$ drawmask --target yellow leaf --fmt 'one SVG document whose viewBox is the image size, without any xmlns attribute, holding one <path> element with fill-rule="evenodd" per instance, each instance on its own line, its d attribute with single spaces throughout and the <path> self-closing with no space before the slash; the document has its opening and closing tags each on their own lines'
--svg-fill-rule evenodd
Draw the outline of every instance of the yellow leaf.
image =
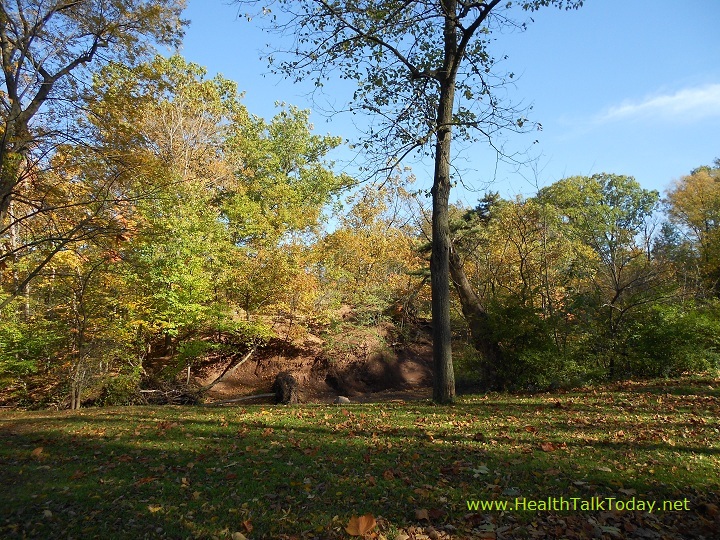
<svg viewBox="0 0 720 540">
<path fill-rule="evenodd" d="M 161 510 L 162 510 L 162 506 L 158 505 L 148 505 L 148 509 L 151 513 L 155 513 Z"/>
<path fill-rule="evenodd" d="M 43 447 L 39 447 L 35 449 L 34 449 L 31 454 L 34 457 L 40 457 L 43 451 Z"/>
<path fill-rule="evenodd" d="M 352 536 L 363 536 L 376 527 L 376 521 L 372 514 L 368 514 L 359 517 L 355 516 L 352 516 L 346 528 L 347 533 Z"/>
</svg>

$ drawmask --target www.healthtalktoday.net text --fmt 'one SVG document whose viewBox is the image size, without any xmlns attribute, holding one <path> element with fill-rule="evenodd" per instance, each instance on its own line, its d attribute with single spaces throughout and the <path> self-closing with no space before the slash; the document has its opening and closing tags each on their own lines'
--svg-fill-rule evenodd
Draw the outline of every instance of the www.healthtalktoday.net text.
<svg viewBox="0 0 720 540">
<path fill-rule="evenodd" d="M 626 499 L 611 497 L 592 497 L 588 498 L 576 497 L 555 497 L 551 496 L 544 499 L 530 499 L 523 497 L 518 497 L 513 500 L 466 500 L 468 510 L 473 511 L 531 511 L 535 512 L 556 511 L 641 511 L 652 513 L 662 511 L 689 511 L 689 499 L 660 501 L 652 500 L 645 500 L 634 497 Z"/>
</svg>

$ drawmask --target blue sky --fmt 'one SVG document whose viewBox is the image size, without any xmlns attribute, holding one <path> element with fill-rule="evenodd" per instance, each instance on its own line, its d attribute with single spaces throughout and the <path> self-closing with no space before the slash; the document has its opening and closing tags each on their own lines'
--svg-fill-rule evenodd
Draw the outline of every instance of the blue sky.
<svg viewBox="0 0 720 540">
<path fill-rule="evenodd" d="M 676 179 L 700 165 L 709 164 L 720 155 L 720 0 L 586 0 L 583 9 L 567 12 L 548 8 L 535 13 L 526 32 L 497 36 L 495 53 L 510 55 L 504 66 L 520 76 L 512 92 L 514 100 L 534 106 L 529 118 L 542 124 L 542 132 L 510 137 L 507 148 L 519 150 L 532 146 L 536 164 L 519 169 L 496 165 L 494 157 L 480 144 L 464 149 L 458 160 L 465 183 L 483 191 L 489 187 L 507 197 L 534 193 L 536 185 L 543 186 L 567 176 L 607 172 L 634 176 L 644 187 L 664 191 Z M 316 108 L 308 95 L 311 87 L 296 84 L 269 73 L 260 51 L 274 38 L 262 32 L 256 24 L 238 16 L 240 9 L 224 0 L 190 0 L 185 15 L 191 21 L 181 52 L 186 58 L 237 82 L 245 97 L 244 102 L 250 112 L 268 118 L 277 112 L 277 100 L 309 109 Z M 316 130 L 353 140 L 357 135 L 349 118 L 312 115 Z M 430 185 L 431 166 L 412 165 L 421 187 Z M 350 97 L 346 87 L 327 82 L 326 89 L 340 101 Z M 455 196 L 467 204 L 473 204 L 480 193 L 458 189 Z"/>
</svg>

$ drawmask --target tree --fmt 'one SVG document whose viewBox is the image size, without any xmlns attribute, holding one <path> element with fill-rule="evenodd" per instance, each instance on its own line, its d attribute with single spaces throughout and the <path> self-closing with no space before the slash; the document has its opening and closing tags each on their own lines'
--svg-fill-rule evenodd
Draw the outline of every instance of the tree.
<svg viewBox="0 0 720 540">
<path fill-rule="evenodd" d="M 0 236 L 8 239 L 10 256 L 16 261 L 23 246 L 19 240 L 18 224 L 27 222 L 47 211 L 45 193 L 34 193 L 34 179 L 54 154 L 57 144 L 77 140 L 79 131 L 70 104 L 82 98 L 81 91 L 84 83 L 89 82 L 85 69 L 99 63 L 114 60 L 131 63 L 151 50 L 153 44 L 177 46 L 183 33 L 180 15 L 185 4 L 184 0 L 119 0 L 111 2 L 100 2 L 93 0 L 20 0 L 0 4 L 0 51 L 2 90 L 0 101 Z M 59 241 L 55 235 L 48 235 L 44 242 L 53 244 L 50 257 L 73 240 L 80 228 L 67 230 Z M 0 262 L 7 258 L 4 248 L 0 253 Z M 33 241 L 30 247 L 38 247 L 37 241 Z"/>
<path fill-rule="evenodd" d="M 701 167 L 678 180 L 668 192 L 667 199 L 668 215 L 671 223 L 677 227 L 677 232 L 683 236 L 690 252 L 694 254 L 693 261 L 699 268 L 709 290 L 717 294 L 720 290 L 720 162 L 714 167 Z"/>
<path fill-rule="evenodd" d="M 219 75 L 207 79 L 205 69 L 176 55 L 168 58 L 157 56 L 151 61 L 131 68 L 112 62 L 97 75 L 92 95 L 88 96 L 89 117 L 100 155 L 111 157 L 103 163 L 111 176 L 117 177 L 116 192 L 125 191 L 126 204 L 117 209 L 118 219 L 125 223 L 124 240 L 116 254 L 126 265 L 135 290 L 140 291 L 140 311 L 149 339 L 164 335 L 168 352 L 180 341 L 231 319 L 232 308 L 241 308 L 248 318 L 272 307 L 295 307 L 307 300 L 292 287 L 311 280 L 304 259 L 309 247 L 304 244 L 305 234 L 318 227 L 323 207 L 353 179 L 332 173 L 326 154 L 341 142 L 338 138 L 313 134 L 307 112 L 291 107 L 278 113 L 270 122 L 252 115 L 243 107 L 237 85 Z"/>
<path fill-rule="evenodd" d="M 565 302 L 571 279 L 566 270 L 573 253 L 570 242 L 559 230 L 561 224 L 554 209 L 535 200 L 518 198 L 513 201 L 506 201 L 491 193 L 486 195 L 475 209 L 466 212 L 453 222 L 453 246 L 450 263 L 451 275 L 474 346 L 482 355 L 480 378 L 483 386 L 489 389 L 501 389 L 517 385 L 522 374 L 529 378 L 539 378 L 542 366 L 532 366 L 534 373 L 520 373 L 519 358 L 531 349 L 547 349 L 555 357 L 560 356 L 561 347 L 560 328 L 566 308 Z"/>
<path fill-rule="evenodd" d="M 327 160 L 327 154 L 342 143 L 339 137 L 313 134 L 308 111 L 290 106 L 268 121 L 257 117 L 250 117 L 228 138 L 226 153 L 234 168 L 233 183 L 225 186 L 222 195 L 223 211 L 230 224 L 236 243 L 243 245 L 271 246 L 291 236 L 311 232 L 319 223 L 323 209 L 340 191 L 354 184 L 355 180 L 345 174 L 336 174 L 331 170 L 333 163 Z"/>
<path fill-rule="evenodd" d="M 287 107 L 269 122 L 251 115 L 242 104 L 236 84 L 220 76 L 209 78 L 203 68 L 176 55 L 168 58 L 160 56 L 133 66 L 111 62 L 95 74 L 92 86 L 85 91 L 84 144 L 62 144 L 50 159 L 51 167 L 33 177 L 32 188 L 49 191 L 44 199 L 51 209 L 22 222 L 23 239 L 38 242 L 16 265 L 0 266 L 3 279 L 36 268 L 32 291 L 14 300 L 0 290 L 0 303 L 8 303 L 13 309 L 0 309 L 0 379 L 61 368 L 71 388 L 73 407 L 106 376 L 121 374 L 130 385 L 119 387 L 124 392 L 137 382 L 147 355 L 168 352 L 179 362 L 173 368 L 189 366 L 197 355 L 226 340 L 234 345 L 255 347 L 271 335 L 264 315 L 281 312 L 312 314 L 317 290 L 312 242 L 320 228 L 323 208 L 352 180 L 346 175 L 335 175 L 326 154 L 341 141 L 335 137 L 313 134 L 307 112 Z M 42 243 L 49 233 L 59 237 L 76 227 L 78 233 L 43 265 L 52 247 Z M 260 315 L 255 321 L 241 322 L 235 317 L 240 306 L 251 316 Z"/>
<path fill-rule="evenodd" d="M 336 68 L 342 78 L 358 82 L 350 110 L 369 112 L 380 119 L 381 130 L 369 129 L 364 147 L 378 150 L 382 160 L 378 168 L 391 172 L 400 160 L 416 151 L 427 153 L 434 141 L 434 160 L 431 274 L 433 331 L 434 380 L 434 401 L 445 403 L 453 401 L 455 393 L 451 349 L 449 265 L 450 243 L 448 208 L 451 185 L 451 139 L 453 131 L 468 138 L 480 135 L 494 146 L 497 133 L 509 129 L 522 130 L 529 124 L 524 115 L 503 104 L 496 94 L 496 89 L 513 77 L 512 73 L 498 76 L 489 46 L 491 30 L 503 27 L 521 28 L 513 3 L 499 0 L 476 1 L 458 0 L 350 0 L 342 2 L 326 0 L 300 2 L 285 0 L 271 2 L 237 0 L 243 4 L 277 6 L 288 15 L 287 20 L 272 16 L 273 28 L 294 33 L 293 59 L 277 63 L 278 70 L 299 80 L 312 75 L 320 88 L 330 71 Z M 518 9 L 533 11 L 549 4 L 570 9 L 582 6 L 582 0 L 535 0 L 519 2 Z"/>
<path fill-rule="evenodd" d="M 666 267 L 653 259 L 652 246 L 655 224 L 653 217 L 659 201 L 659 192 L 643 189 L 633 177 L 609 174 L 598 174 L 591 177 L 573 177 L 561 180 L 539 191 L 538 200 L 554 206 L 566 222 L 568 235 L 591 249 L 593 271 L 590 277 L 593 298 L 589 301 L 599 315 L 600 331 L 597 342 L 598 352 L 608 352 L 608 369 L 611 377 L 616 374 L 616 347 L 622 347 L 621 331 L 628 317 L 641 306 L 657 302 L 667 295 L 667 282 Z"/>
<path fill-rule="evenodd" d="M 381 188 L 371 185 L 365 185 L 346 200 L 353 205 L 339 217 L 337 228 L 319 243 L 323 282 L 329 298 L 352 306 L 357 321 L 376 323 L 394 302 L 401 305 L 406 312 L 414 310 L 412 298 L 422 286 L 415 275 L 422 266 L 422 260 L 416 248 L 416 232 L 408 205 L 412 196 L 405 188 L 415 179 L 393 176 Z"/>
</svg>

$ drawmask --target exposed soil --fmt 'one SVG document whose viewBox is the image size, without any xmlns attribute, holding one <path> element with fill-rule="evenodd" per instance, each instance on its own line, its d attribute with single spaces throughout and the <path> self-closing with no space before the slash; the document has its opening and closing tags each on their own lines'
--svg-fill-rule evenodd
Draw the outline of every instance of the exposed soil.
<svg viewBox="0 0 720 540">
<path fill-rule="evenodd" d="M 418 329 L 414 341 L 402 343 L 393 341 L 396 330 L 390 322 L 371 327 L 348 326 L 330 343 L 310 333 L 300 339 L 290 340 L 277 339 L 255 352 L 253 356 L 235 372 L 209 390 L 207 396 L 209 401 L 223 401 L 256 394 L 270 393 L 276 374 L 285 371 L 290 372 L 299 383 L 301 402 L 331 403 L 339 396 L 345 396 L 356 402 L 425 399 L 431 397 L 432 372 L 432 348 L 428 335 Z M 195 374 L 195 381 L 200 387 L 209 384 L 222 374 L 231 359 L 200 367 Z M 254 402 L 272 402 L 272 398 L 264 397 Z"/>
<path fill-rule="evenodd" d="M 345 306 L 339 313 L 340 321 L 331 332 L 326 329 L 298 334 L 298 325 L 288 325 L 282 320 L 273 322 L 277 337 L 255 351 L 246 362 L 205 394 L 205 401 L 212 403 L 272 392 L 273 383 L 278 372 L 289 372 L 299 384 L 299 399 L 301 403 L 332 403 L 341 395 L 355 402 L 430 399 L 432 392 L 432 347 L 428 324 L 420 322 L 411 326 L 406 325 L 401 333 L 394 323 L 385 321 L 373 326 L 362 326 L 353 321 L 351 310 Z M 186 385 L 186 371 L 179 373 L 174 381 L 167 379 L 167 371 L 175 362 L 174 357 L 166 354 L 163 344 L 158 343 L 143 366 L 148 377 L 143 386 L 145 392 L 157 391 L 178 398 L 170 403 L 192 403 L 183 398 L 195 395 L 195 390 L 211 383 L 249 352 L 241 347 L 223 355 L 210 355 L 192 367 L 190 389 Z M 38 374 L 0 390 L 0 408 L 29 407 L 67 408 L 68 402 L 62 373 L 47 372 Z M 99 387 L 89 387 L 84 394 L 83 406 L 96 404 Z M 274 403 L 273 397 L 264 396 L 239 403 Z M 17 395 L 25 395 L 21 403 Z"/>
</svg>

